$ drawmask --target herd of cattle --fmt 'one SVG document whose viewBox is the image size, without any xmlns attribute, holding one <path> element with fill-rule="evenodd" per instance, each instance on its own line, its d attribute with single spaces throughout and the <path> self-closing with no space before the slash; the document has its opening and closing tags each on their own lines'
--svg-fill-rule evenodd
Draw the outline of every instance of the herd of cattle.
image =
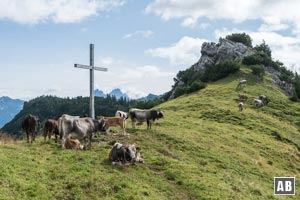
<svg viewBox="0 0 300 200">
<path fill-rule="evenodd" d="M 265 95 L 259 95 L 258 98 L 255 98 L 252 103 L 254 107 L 256 107 L 258 108 L 268 104 L 270 101 L 270 99 Z M 241 112 L 244 109 L 245 105 L 244 101 L 245 102 L 248 98 L 248 95 L 244 94 L 240 94 L 238 100 L 237 98 L 238 103 L 238 107 Z M 242 80 L 238 83 L 237 88 L 242 88 L 240 87 L 246 86 L 247 82 L 247 80 Z"/>
<path fill-rule="evenodd" d="M 164 116 L 163 112 L 159 110 L 150 110 L 131 108 L 128 113 L 121 111 L 117 111 L 114 117 L 109 117 L 99 116 L 95 119 L 88 117 L 73 116 L 64 114 L 56 120 L 52 119 L 47 120 L 44 125 L 44 141 L 46 141 L 47 136 L 50 140 L 52 134 L 55 134 L 55 141 L 58 142 L 58 137 L 60 138 L 62 147 L 64 149 L 90 149 L 92 139 L 96 132 L 105 132 L 108 136 L 110 127 L 117 126 L 121 127 L 121 135 L 126 137 L 126 121 L 130 116 L 132 124 L 132 128 L 135 128 L 135 123 L 141 124 L 147 121 L 147 129 L 151 129 L 151 126 L 154 121 L 159 119 Z M 136 144 L 127 144 L 115 143 L 109 154 L 109 159 L 114 163 L 119 161 L 123 163 L 133 162 L 144 162 L 139 152 L 139 148 L 134 145 Z M 27 141 L 32 143 L 35 139 L 40 122 L 38 117 L 33 115 L 27 115 L 22 123 L 22 128 L 25 133 L 26 131 Z M 259 97 L 254 99 L 252 104 L 256 107 L 261 107 L 268 104 L 271 100 L 265 95 L 260 95 Z M 245 103 L 248 99 L 248 95 L 240 93 L 238 101 L 238 107 L 241 112 L 244 108 Z M 247 85 L 247 80 L 242 80 L 238 83 L 237 88 L 241 88 Z M 87 141 L 87 145 L 83 145 L 80 141 Z"/>
<path fill-rule="evenodd" d="M 48 119 L 44 124 L 43 132 L 44 140 L 51 139 L 51 135 L 55 134 L 55 141 L 58 142 L 58 136 L 61 141 L 62 149 L 90 149 L 93 136 L 98 132 L 105 132 L 108 136 L 110 127 L 117 126 L 121 127 L 122 136 L 126 136 L 126 120 L 130 117 L 132 122 L 132 126 L 134 129 L 137 121 L 139 125 L 147 121 L 147 129 L 151 129 L 151 124 L 164 116 L 163 112 L 159 110 L 150 110 L 131 108 L 128 113 L 121 111 L 117 111 L 114 117 L 108 117 L 100 116 L 95 119 L 88 117 L 73 116 L 64 114 L 56 120 L 52 119 Z M 113 164 L 117 162 L 127 163 L 144 162 L 139 152 L 139 148 L 134 145 L 136 144 L 127 144 L 115 143 L 109 155 L 109 160 L 113 162 Z M 27 143 L 35 141 L 35 138 L 40 126 L 40 121 L 38 117 L 30 114 L 25 117 L 22 123 L 22 128 L 25 133 L 26 131 Z M 87 139 L 87 145 L 81 144 L 81 141 L 85 142 Z"/>
</svg>

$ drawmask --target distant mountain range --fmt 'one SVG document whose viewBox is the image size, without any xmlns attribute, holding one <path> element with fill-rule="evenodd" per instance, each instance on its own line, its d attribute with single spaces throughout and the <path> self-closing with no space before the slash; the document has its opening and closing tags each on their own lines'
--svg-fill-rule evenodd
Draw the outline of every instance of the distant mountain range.
<svg viewBox="0 0 300 200">
<path fill-rule="evenodd" d="M 97 97 L 106 97 L 108 95 L 117 97 L 115 98 L 117 99 L 124 98 L 129 100 L 130 99 L 128 95 L 127 94 L 122 92 L 121 90 L 117 88 L 117 89 L 112 90 L 110 93 L 106 94 L 102 91 L 98 89 L 97 88 L 94 92 L 94 95 Z"/>
<path fill-rule="evenodd" d="M 147 97 L 138 98 L 137 101 L 149 101 L 160 98 L 161 97 L 163 96 L 161 95 L 156 95 L 151 93 L 146 96 Z"/>
<path fill-rule="evenodd" d="M 17 113 L 19 113 L 22 108 L 23 108 L 24 102 L 23 100 L 17 99 L 13 99 L 9 97 L 3 96 L 4 97 L 0 97 L 0 128 L 13 119 Z"/>
<path fill-rule="evenodd" d="M 112 90 L 110 93 L 106 94 L 102 91 L 98 89 L 97 88 L 94 92 L 94 95 L 98 97 L 106 97 L 107 95 L 114 96 L 117 98 L 115 99 L 120 99 L 122 97 L 129 100 L 130 98 L 127 94 L 122 92 L 119 88 Z M 161 95 L 158 95 L 152 94 L 151 93 L 145 97 L 142 97 L 135 100 L 140 101 L 147 101 L 156 99 L 161 97 Z"/>
</svg>

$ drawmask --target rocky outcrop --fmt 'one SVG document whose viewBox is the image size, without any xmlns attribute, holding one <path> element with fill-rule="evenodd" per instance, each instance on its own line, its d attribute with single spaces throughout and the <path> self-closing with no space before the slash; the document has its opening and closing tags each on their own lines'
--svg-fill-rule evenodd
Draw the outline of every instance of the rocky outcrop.
<svg viewBox="0 0 300 200">
<path fill-rule="evenodd" d="M 255 52 L 249 49 L 248 48 L 248 47 L 241 43 L 230 41 L 231 40 L 221 38 L 219 42 L 220 43 L 208 42 L 204 42 L 202 45 L 201 52 L 201 56 L 198 62 L 197 62 L 191 67 L 196 71 L 203 71 L 203 72 L 208 68 L 215 65 L 225 61 L 231 61 L 241 59 L 246 56 L 248 56 L 254 54 Z M 174 95 L 178 87 L 179 88 L 185 86 L 185 83 L 180 80 L 178 80 L 178 81 L 174 86 L 170 98 L 174 98 Z"/>
<path fill-rule="evenodd" d="M 204 70 L 208 67 L 218 64 L 225 61 L 231 61 L 241 59 L 246 56 L 248 56 L 254 54 L 254 51 L 248 49 L 248 47 L 241 43 L 230 41 L 231 40 L 221 38 L 218 44 L 217 44 L 213 42 L 206 42 L 202 44 L 201 55 L 201 56 L 198 62 L 193 65 L 193 66 L 196 71 L 200 71 Z"/>
<path fill-rule="evenodd" d="M 227 39 L 221 38 L 218 43 L 210 42 L 203 42 L 201 50 L 201 56 L 199 60 L 193 65 L 191 67 L 194 71 L 203 74 L 208 68 L 216 65 L 225 61 L 232 61 L 242 59 L 247 56 L 249 56 L 256 53 L 256 51 L 248 48 L 248 47 L 241 43 L 232 41 Z M 280 72 L 271 67 L 265 66 L 265 70 L 271 74 L 273 78 L 273 83 L 279 86 L 287 96 L 295 96 L 295 89 L 292 83 L 288 83 L 284 81 L 280 80 L 281 74 Z M 173 87 L 170 98 L 174 98 L 177 89 L 181 87 L 185 87 L 186 85 L 182 80 L 178 80 Z"/>
<path fill-rule="evenodd" d="M 273 68 L 268 66 L 264 68 L 266 69 L 265 70 L 269 73 L 271 74 L 273 81 L 273 83 L 279 86 L 286 95 L 291 97 L 295 95 L 295 89 L 292 83 L 288 83 L 284 81 L 280 80 L 281 73 Z"/>
</svg>

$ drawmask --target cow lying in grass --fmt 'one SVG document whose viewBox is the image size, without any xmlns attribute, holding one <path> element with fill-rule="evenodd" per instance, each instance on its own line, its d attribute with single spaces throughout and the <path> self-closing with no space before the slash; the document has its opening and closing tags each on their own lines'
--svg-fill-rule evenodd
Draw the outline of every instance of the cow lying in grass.
<svg viewBox="0 0 300 200">
<path fill-rule="evenodd" d="M 253 106 L 258 107 L 262 107 L 264 105 L 263 101 L 258 99 L 254 99 L 253 104 Z"/>
<path fill-rule="evenodd" d="M 130 144 L 124 145 L 120 143 L 115 143 L 111 150 L 109 154 L 109 159 L 112 163 L 114 165 L 118 163 L 124 164 L 126 165 L 130 164 L 134 164 L 137 162 L 143 163 L 144 161 L 140 154 L 140 148 L 135 146 L 135 144 Z"/>
<path fill-rule="evenodd" d="M 79 140 L 77 139 L 71 138 L 67 138 L 65 141 L 64 145 L 66 149 L 67 149 L 83 150 L 84 148 L 83 144 L 82 146 Z"/>
<path fill-rule="evenodd" d="M 239 94 L 239 101 L 245 101 L 249 98 L 248 97 L 246 94 Z"/>
<path fill-rule="evenodd" d="M 270 99 L 265 95 L 260 95 L 259 97 L 259 101 L 260 100 L 265 104 L 263 105 L 267 105 L 270 101 Z"/>
<path fill-rule="evenodd" d="M 104 120 L 105 124 L 106 134 L 109 134 L 109 128 L 115 126 L 120 126 L 121 130 L 122 137 L 123 136 L 127 135 L 126 134 L 125 128 L 125 124 L 126 126 L 124 118 L 120 117 L 108 117 L 98 116 L 97 119 L 100 120 Z"/>
</svg>

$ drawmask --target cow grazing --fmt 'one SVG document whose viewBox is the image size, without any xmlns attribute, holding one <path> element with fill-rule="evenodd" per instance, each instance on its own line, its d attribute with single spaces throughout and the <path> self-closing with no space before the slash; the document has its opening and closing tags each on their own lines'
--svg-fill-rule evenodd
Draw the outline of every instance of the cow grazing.
<svg viewBox="0 0 300 200">
<path fill-rule="evenodd" d="M 72 135 L 78 139 L 83 140 L 87 139 L 88 141 L 88 148 L 92 147 L 91 146 L 91 140 L 95 132 L 100 131 L 106 131 L 104 119 L 98 120 L 93 120 L 92 118 L 88 117 L 84 118 L 80 118 L 77 116 L 72 116 L 64 114 L 61 118 L 60 125 L 60 130 L 63 136 L 62 142 L 62 146 L 63 150 L 65 147 L 65 143 L 66 139 L 70 137 Z"/>
<path fill-rule="evenodd" d="M 51 136 L 54 132 L 55 138 L 55 142 L 57 142 L 58 136 L 59 135 L 58 122 L 56 120 L 52 119 L 48 119 L 45 123 L 44 128 L 44 141 L 46 141 L 47 135 L 49 140 L 51 139 Z"/>
<path fill-rule="evenodd" d="M 240 94 L 239 96 L 239 100 L 242 101 L 246 101 L 248 98 L 249 97 L 245 94 Z"/>
<path fill-rule="evenodd" d="M 246 86 L 247 82 L 248 81 L 244 79 L 244 80 L 239 81 L 238 85 L 237 86 L 238 88 L 244 86 Z"/>
<path fill-rule="evenodd" d="M 239 107 L 239 111 L 243 111 L 244 107 L 244 103 L 243 102 L 239 102 L 238 107 Z"/>
<path fill-rule="evenodd" d="M 84 148 L 83 144 L 82 146 L 79 140 L 77 139 L 71 138 L 67 138 L 65 142 L 65 148 L 68 149 L 83 150 Z"/>
<path fill-rule="evenodd" d="M 135 146 L 135 144 L 132 144 L 124 145 L 120 143 L 115 143 L 109 154 L 109 159 L 112 163 L 114 166 L 117 162 L 121 162 L 123 164 L 136 164 L 134 163 L 139 162 L 143 163 L 144 161 L 140 154 L 140 148 Z"/>
<path fill-rule="evenodd" d="M 120 117 L 106 117 L 100 116 L 96 118 L 101 120 L 101 119 L 105 121 L 105 125 L 106 133 L 109 134 L 109 128 L 115 126 L 120 126 L 122 130 L 122 135 L 124 136 L 126 135 L 125 126 L 125 122 L 124 118 Z"/>
<path fill-rule="evenodd" d="M 259 100 L 263 101 L 263 102 L 266 106 L 270 101 L 270 100 L 267 96 L 263 95 L 260 95 L 259 98 Z"/>
<path fill-rule="evenodd" d="M 253 105 L 253 106 L 258 107 L 262 107 L 264 105 L 262 101 L 263 100 L 255 99 L 254 98 Z"/>
<path fill-rule="evenodd" d="M 22 128 L 26 133 L 27 138 L 27 142 L 29 143 L 29 139 L 31 136 L 31 141 L 30 141 L 31 143 L 36 140 L 35 139 L 38 130 L 39 124 L 40 126 L 40 121 L 38 117 L 33 115 L 29 114 L 24 119 L 22 123 Z"/>
<path fill-rule="evenodd" d="M 129 116 L 127 112 L 125 112 L 117 110 L 115 114 L 115 117 L 120 117 L 124 119 L 125 120 L 127 120 Z"/>
<path fill-rule="evenodd" d="M 164 115 L 162 111 L 158 110 L 145 110 L 133 108 L 129 110 L 129 115 L 131 119 L 132 123 L 132 128 L 135 128 L 135 122 L 137 121 L 140 123 L 147 122 L 147 129 L 151 129 L 151 125 L 157 118 L 157 120 L 163 117 Z"/>
</svg>

